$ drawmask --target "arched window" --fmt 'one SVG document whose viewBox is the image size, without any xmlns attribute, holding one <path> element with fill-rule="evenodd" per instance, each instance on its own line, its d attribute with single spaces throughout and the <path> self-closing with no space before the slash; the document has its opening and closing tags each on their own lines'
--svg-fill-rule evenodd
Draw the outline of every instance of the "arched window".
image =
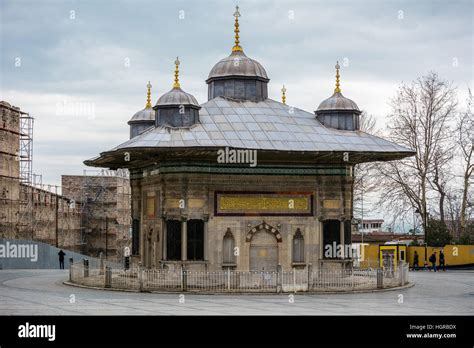
<svg viewBox="0 0 474 348">
<path fill-rule="evenodd" d="M 293 262 L 296 263 L 303 263 L 304 261 L 304 239 L 300 229 L 298 228 L 295 233 L 293 239 Z"/>
<path fill-rule="evenodd" d="M 223 241 L 223 264 L 235 264 L 236 262 L 234 253 L 235 243 L 233 235 L 230 229 L 231 228 L 228 228 L 224 236 Z"/>
</svg>

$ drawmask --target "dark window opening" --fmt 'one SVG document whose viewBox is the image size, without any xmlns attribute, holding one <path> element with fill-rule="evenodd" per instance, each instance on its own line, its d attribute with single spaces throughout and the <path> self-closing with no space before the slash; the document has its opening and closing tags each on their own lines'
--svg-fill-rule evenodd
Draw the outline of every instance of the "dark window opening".
<svg viewBox="0 0 474 348">
<path fill-rule="evenodd" d="M 181 243 L 182 245 L 181 236 L 181 222 L 177 220 L 166 220 L 166 226 L 167 230 L 166 233 L 167 238 L 166 242 L 167 254 L 167 260 L 181 260 Z"/>
<path fill-rule="evenodd" d="M 351 243 L 352 230 L 351 221 L 349 220 L 345 220 L 344 223 L 344 244 L 346 245 L 350 245 Z"/>
<path fill-rule="evenodd" d="M 132 224 L 132 255 L 138 255 L 139 253 L 139 236 L 140 230 L 139 232 L 140 225 L 140 221 L 137 219 L 133 219 Z"/>
<path fill-rule="evenodd" d="M 340 220 L 327 220 L 323 222 L 323 257 L 326 259 L 331 259 L 338 258 L 338 247 L 340 244 Z"/>
<path fill-rule="evenodd" d="M 201 220 L 188 220 L 187 223 L 187 260 L 204 260 L 204 222 Z"/>
</svg>

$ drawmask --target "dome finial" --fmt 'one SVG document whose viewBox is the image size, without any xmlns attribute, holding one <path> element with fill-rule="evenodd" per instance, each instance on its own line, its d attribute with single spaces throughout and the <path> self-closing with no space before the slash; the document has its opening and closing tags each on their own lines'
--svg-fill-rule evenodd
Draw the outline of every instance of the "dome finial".
<svg viewBox="0 0 474 348">
<path fill-rule="evenodd" d="M 281 90 L 282 94 L 281 99 L 282 99 L 282 103 L 286 105 L 286 89 L 284 84 Z"/>
<path fill-rule="evenodd" d="M 334 91 L 335 93 L 339 93 L 341 92 L 340 85 L 340 78 L 339 71 L 340 67 L 338 61 L 337 62 L 335 67 L 336 69 L 336 86 Z"/>
<path fill-rule="evenodd" d="M 180 64 L 179 57 L 176 57 L 175 64 L 175 70 L 174 74 L 175 76 L 173 88 L 180 88 L 179 75 L 179 66 Z"/>
<path fill-rule="evenodd" d="M 235 44 L 233 48 L 232 49 L 233 52 L 243 51 L 242 47 L 240 46 L 239 35 L 240 30 L 239 29 L 239 23 L 238 19 L 241 15 L 239 11 L 239 7 L 237 6 L 236 5 L 236 10 L 233 15 L 235 18 L 234 30 L 235 34 Z"/>
<path fill-rule="evenodd" d="M 151 81 L 148 81 L 147 88 L 147 99 L 146 108 L 152 108 L 151 99 L 151 90 L 152 86 L 150 82 Z"/>
</svg>

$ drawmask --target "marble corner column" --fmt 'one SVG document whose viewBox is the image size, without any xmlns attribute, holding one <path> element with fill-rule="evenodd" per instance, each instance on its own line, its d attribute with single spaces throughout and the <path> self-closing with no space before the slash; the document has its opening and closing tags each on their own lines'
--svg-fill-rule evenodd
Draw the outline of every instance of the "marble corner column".
<svg viewBox="0 0 474 348">
<path fill-rule="evenodd" d="M 187 259 L 187 218 L 185 217 L 181 217 L 182 222 L 181 235 L 181 259 L 182 261 L 186 261 Z"/>
<path fill-rule="evenodd" d="M 319 253 L 320 251 L 319 260 L 325 259 L 324 258 L 324 219 L 325 218 L 321 217 L 318 219 L 319 225 Z"/>
<path fill-rule="evenodd" d="M 344 232 L 344 218 L 341 218 L 339 219 L 340 223 L 340 245 L 342 249 L 341 256 L 342 259 L 345 259 L 345 249 Z"/>
<path fill-rule="evenodd" d="M 203 234 L 204 232 L 204 244 L 203 257 L 204 261 L 208 261 L 208 249 L 209 251 L 208 242 L 209 242 L 208 235 L 208 225 L 209 217 L 208 215 L 204 215 L 203 217 L 204 229 Z"/>
<path fill-rule="evenodd" d="M 163 218 L 162 221 L 162 260 L 166 261 L 167 259 L 167 223 L 166 218 Z"/>
</svg>

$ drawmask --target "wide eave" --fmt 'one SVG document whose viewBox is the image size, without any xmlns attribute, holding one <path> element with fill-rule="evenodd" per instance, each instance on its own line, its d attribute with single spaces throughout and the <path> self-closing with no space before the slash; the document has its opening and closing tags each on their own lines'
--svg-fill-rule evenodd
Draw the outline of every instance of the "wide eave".
<svg viewBox="0 0 474 348">
<path fill-rule="evenodd" d="M 186 161 L 199 159 L 208 163 L 216 162 L 217 150 L 226 148 L 257 150 L 258 164 L 327 164 L 350 165 L 367 162 L 396 160 L 414 155 L 413 151 L 390 141 L 359 131 L 343 131 L 326 127 L 317 120 L 314 114 L 268 99 L 261 102 L 240 102 L 218 97 L 203 104 L 199 112 L 200 122 L 192 127 L 175 129 L 164 127 L 151 128 L 140 135 L 123 143 L 115 148 L 102 153 L 97 157 L 83 162 L 89 166 L 112 168 L 139 168 L 165 161 Z M 349 153 L 348 158 L 343 153 Z"/>
</svg>

